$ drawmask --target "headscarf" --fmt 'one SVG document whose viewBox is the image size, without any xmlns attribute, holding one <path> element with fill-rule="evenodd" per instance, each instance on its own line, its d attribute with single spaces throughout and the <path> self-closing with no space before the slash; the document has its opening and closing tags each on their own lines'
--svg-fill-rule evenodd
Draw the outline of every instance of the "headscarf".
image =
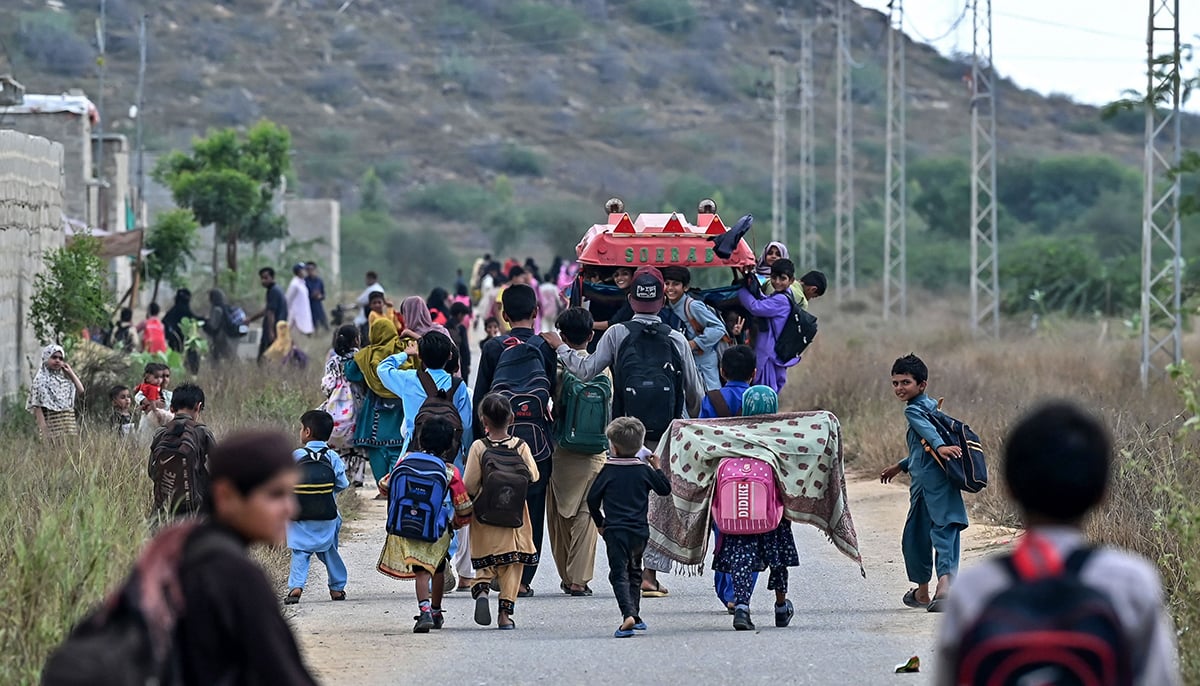
<svg viewBox="0 0 1200 686">
<path fill-rule="evenodd" d="M 384 359 L 403 351 L 399 333 L 393 320 L 383 317 L 378 317 L 370 325 L 368 339 L 370 344 L 363 347 L 354 355 L 354 359 L 364 377 L 367 387 L 378 396 L 393 399 L 398 397 L 385 387 L 378 375 L 377 368 Z"/>
<path fill-rule="evenodd" d="M 75 383 L 61 370 L 51 371 L 47 366 L 50 358 L 54 353 L 64 354 L 64 349 L 55 343 L 44 347 L 42 351 L 42 364 L 35 376 L 30 388 L 26 409 L 31 412 L 34 407 L 56 412 L 74 409 L 76 391 Z"/>
<path fill-rule="evenodd" d="M 756 266 L 756 273 L 760 275 L 769 276 L 771 268 L 765 261 L 769 249 L 773 246 L 777 248 L 780 254 L 780 259 L 790 258 L 787 247 L 783 243 L 776 241 L 770 241 L 764 248 Z"/>
<path fill-rule="evenodd" d="M 218 288 L 214 288 L 209 291 L 209 298 L 210 304 L 214 307 L 227 308 L 227 298 L 224 292 Z"/>
<path fill-rule="evenodd" d="M 425 300 L 427 306 L 431 311 L 436 310 L 443 311 L 444 314 L 448 314 L 446 311 L 446 302 L 449 297 L 448 293 L 445 288 L 437 287 L 431 291 L 429 297 Z"/>
<path fill-rule="evenodd" d="M 276 332 L 275 339 L 267 349 L 263 352 L 263 358 L 271 362 L 284 362 L 292 351 L 293 345 L 290 333 L 290 328 L 287 321 L 278 321 L 276 324 Z"/>
<path fill-rule="evenodd" d="M 428 305 L 417 296 L 409 296 L 402 301 L 400 308 L 400 313 L 405 325 L 405 331 L 414 333 L 416 338 L 420 338 L 430 331 L 438 331 L 450 337 L 445 327 L 434 323 Z"/>
<path fill-rule="evenodd" d="M 747 389 L 743 395 L 742 413 L 743 417 L 768 414 L 776 414 L 778 410 L 778 395 L 773 389 L 764 385 L 755 385 Z"/>
</svg>

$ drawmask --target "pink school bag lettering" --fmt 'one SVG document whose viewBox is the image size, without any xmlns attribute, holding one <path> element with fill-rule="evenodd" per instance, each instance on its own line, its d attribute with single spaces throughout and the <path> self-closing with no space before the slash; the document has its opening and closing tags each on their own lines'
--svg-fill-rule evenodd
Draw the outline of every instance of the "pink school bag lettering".
<svg viewBox="0 0 1200 686">
<path fill-rule="evenodd" d="M 783 518 L 783 506 L 776 483 L 773 467 L 764 461 L 748 458 L 726 458 L 720 462 L 718 470 L 711 509 L 715 525 L 722 534 L 735 535 L 748 535 L 765 533 L 776 529 Z"/>
</svg>

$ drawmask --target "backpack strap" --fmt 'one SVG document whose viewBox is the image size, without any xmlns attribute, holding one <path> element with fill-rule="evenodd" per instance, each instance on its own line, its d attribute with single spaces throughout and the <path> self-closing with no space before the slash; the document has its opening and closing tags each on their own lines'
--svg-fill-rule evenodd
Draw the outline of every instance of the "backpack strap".
<svg viewBox="0 0 1200 686">
<path fill-rule="evenodd" d="M 695 319 L 691 314 L 691 305 L 696 299 L 686 294 L 684 296 L 684 303 L 685 315 L 696 336 L 701 336 L 704 332 L 706 327 Z"/>
<path fill-rule="evenodd" d="M 719 417 L 732 417 L 733 414 L 720 389 L 707 391 L 706 395 Z"/>
<path fill-rule="evenodd" d="M 1097 549 L 1090 546 L 1083 546 L 1073 551 L 1064 562 L 1064 573 L 1078 576 Z"/>
</svg>

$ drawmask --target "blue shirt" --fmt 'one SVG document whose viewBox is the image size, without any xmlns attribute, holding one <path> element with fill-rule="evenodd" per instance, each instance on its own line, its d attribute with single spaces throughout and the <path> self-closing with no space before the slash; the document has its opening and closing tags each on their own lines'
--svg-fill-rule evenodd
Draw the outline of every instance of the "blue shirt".
<svg viewBox="0 0 1200 686">
<path fill-rule="evenodd" d="M 744 394 L 750 387 L 748 382 L 732 381 L 726 383 L 719 391 L 727 404 L 732 416 L 741 416 Z M 706 394 L 702 401 L 699 419 L 716 418 L 720 416 L 712 405 L 711 401 Z"/>
<path fill-rule="evenodd" d="M 342 520 L 340 514 L 333 520 L 292 521 L 288 523 L 287 544 L 290 549 L 315 553 L 337 548 L 338 534 Z M 297 462 L 304 458 L 311 451 L 315 452 L 325 449 L 334 469 L 335 477 L 334 493 L 339 492 L 349 487 L 345 464 L 336 451 L 329 447 L 325 441 L 310 441 L 302 448 L 295 450 L 293 455 Z"/>
<path fill-rule="evenodd" d="M 923 438 L 934 451 L 943 446 L 944 442 L 929 418 L 929 414 L 937 409 L 937 402 L 924 393 L 907 402 L 905 413 L 908 425 L 906 438 L 909 456 L 900 462 L 901 469 L 911 475 L 910 504 L 922 499 L 933 521 L 938 526 L 956 524 L 965 528 L 968 523 L 967 514 L 960 490 L 952 485 L 939 464 L 925 449 L 921 442 Z"/>
<path fill-rule="evenodd" d="M 391 356 L 382 361 L 377 370 L 380 380 L 385 387 L 400 398 L 403 405 L 405 442 L 403 452 L 407 450 L 414 428 L 415 419 L 427 395 L 420 381 L 417 370 L 399 368 L 408 360 L 408 355 L 402 352 Z M 463 426 L 463 450 L 460 450 L 460 456 L 464 455 L 467 442 L 465 437 L 472 436 L 472 405 L 466 382 L 460 383 L 453 399 L 454 405 L 458 409 Z M 451 387 L 454 377 L 443 369 L 426 369 L 439 390 L 447 390 Z"/>
</svg>

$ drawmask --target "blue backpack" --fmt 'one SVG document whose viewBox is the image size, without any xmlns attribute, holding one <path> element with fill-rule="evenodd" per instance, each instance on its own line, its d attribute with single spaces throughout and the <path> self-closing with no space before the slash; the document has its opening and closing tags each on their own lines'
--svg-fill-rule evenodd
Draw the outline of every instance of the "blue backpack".
<svg viewBox="0 0 1200 686">
<path fill-rule="evenodd" d="M 396 465 L 390 476 L 386 530 L 390 534 L 410 539 L 431 542 L 439 541 L 449 526 L 451 517 L 445 506 L 449 489 L 449 480 L 446 463 L 440 458 L 419 452 L 410 452 Z"/>
</svg>

